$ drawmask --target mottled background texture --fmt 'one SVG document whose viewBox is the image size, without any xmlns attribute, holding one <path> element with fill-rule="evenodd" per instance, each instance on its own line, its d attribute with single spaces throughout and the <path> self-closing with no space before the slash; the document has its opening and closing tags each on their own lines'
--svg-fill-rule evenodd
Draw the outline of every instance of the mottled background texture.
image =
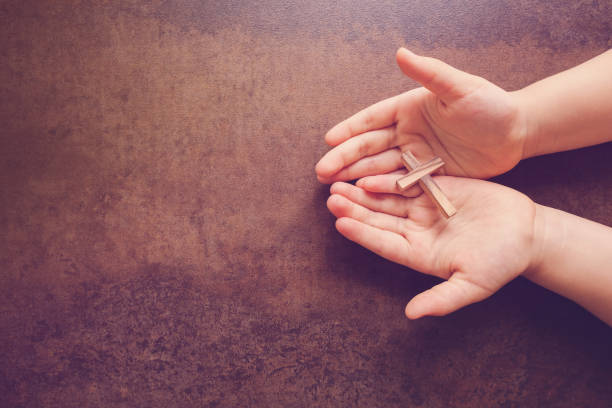
<svg viewBox="0 0 612 408">
<path fill-rule="evenodd" d="M 612 46 L 612 4 L 608 1 L 479 0 L 475 1 L 261 1 L 0 1 L 0 407 L 539 407 L 609 407 L 612 400 L 612 330 L 573 303 L 519 278 L 492 298 L 446 317 L 407 321 L 402 312 L 408 299 L 437 281 L 386 261 L 339 236 L 324 205 L 329 191 L 315 180 L 313 165 L 327 149 L 321 137 L 329 127 L 362 107 L 416 86 L 395 68 L 394 53 L 401 44 L 489 79 L 507 89 L 516 89 L 597 55 Z M 529 195 L 535 200 L 612 226 L 612 144 L 528 160 L 497 180 Z"/>
</svg>

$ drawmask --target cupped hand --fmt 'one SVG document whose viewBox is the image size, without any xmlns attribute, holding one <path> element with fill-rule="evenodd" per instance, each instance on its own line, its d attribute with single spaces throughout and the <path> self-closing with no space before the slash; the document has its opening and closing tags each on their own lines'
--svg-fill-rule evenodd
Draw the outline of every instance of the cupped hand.
<svg viewBox="0 0 612 408">
<path fill-rule="evenodd" d="M 444 174 L 477 178 L 488 178 L 508 171 L 518 163 L 523 155 L 523 147 L 526 136 L 526 119 L 518 98 L 484 79 L 458 70 L 436 59 L 416 55 L 402 47 L 397 54 L 397 62 L 404 73 L 424 86 L 372 105 L 333 127 L 325 136 L 326 143 L 334 147 L 317 163 L 316 170 L 319 181 L 326 183 L 356 179 L 364 176 L 387 173 L 402 167 L 399 151 L 410 150 L 421 162 L 439 155 L 445 162 Z"/>
<path fill-rule="evenodd" d="M 355 185 L 338 181 L 331 186 L 331 195 L 326 205 L 337 218 L 336 228 L 345 237 L 390 260 L 418 271 L 445 279 L 445 281 L 414 297 L 406 306 L 406 314 L 410 319 L 428 315 L 445 315 L 460 308 L 488 297 L 528 268 L 534 256 L 533 234 L 536 206 L 528 197 L 512 189 L 493 183 L 475 179 L 441 176 L 434 178 L 456 207 L 458 212 L 448 220 L 443 217 L 429 198 L 417 186 L 400 195 L 394 181 L 401 176 L 397 174 L 368 177 L 360 180 Z"/>
</svg>

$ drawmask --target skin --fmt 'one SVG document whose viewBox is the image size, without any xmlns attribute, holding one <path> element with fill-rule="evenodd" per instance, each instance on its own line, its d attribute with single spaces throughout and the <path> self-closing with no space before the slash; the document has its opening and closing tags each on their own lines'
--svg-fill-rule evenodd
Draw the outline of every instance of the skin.
<svg viewBox="0 0 612 408">
<path fill-rule="evenodd" d="M 525 158 L 583 147 L 612 141 L 611 121 L 612 113 L 612 49 L 571 69 L 544 79 L 513 93 L 524 114 L 525 138 L 523 157 Z"/>
<path fill-rule="evenodd" d="M 529 198 L 509 188 L 482 180 L 450 177 L 437 177 L 436 181 L 445 192 L 458 210 L 457 214 L 448 220 L 442 217 L 437 209 L 424 193 L 412 198 L 398 195 L 394 184 L 384 179 L 372 179 L 357 186 L 340 181 L 331 186 L 331 195 L 327 203 L 329 209 L 337 217 L 336 228 L 345 237 L 392 261 L 446 280 L 412 299 L 406 308 L 406 315 L 412 319 L 427 315 L 444 315 L 470 304 L 487 298 L 527 268 L 532 257 L 535 205 Z"/>
<path fill-rule="evenodd" d="M 331 186 L 331 195 L 327 203 L 328 208 L 337 217 L 336 228 L 345 237 L 392 261 L 446 280 L 414 297 L 406 307 L 406 316 L 413 319 L 428 315 L 441 316 L 490 296 L 510 281 L 521 275 L 536 283 L 571 299 L 583 306 L 608 324 L 612 326 L 612 253 L 609 246 L 612 241 L 612 228 L 607 227 L 555 209 L 539 205 L 520 192 L 488 181 L 457 177 L 439 176 L 434 178 L 458 209 L 457 214 L 449 219 L 445 219 L 426 195 L 414 188 L 405 192 L 398 191 L 395 182 L 401 175 L 397 174 L 386 177 L 370 177 L 359 180 L 355 185 L 338 181 Z"/>
<path fill-rule="evenodd" d="M 397 56 L 398 64 L 404 73 L 419 82 L 424 86 L 382 101 L 363 110 L 335 126 L 326 134 L 325 140 L 333 148 L 320 160 L 315 169 L 319 180 L 325 183 L 354 179 L 370 175 L 382 174 L 402 168 L 399 151 L 410 150 L 420 162 L 439 156 L 445 161 L 445 174 L 478 178 L 487 178 L 504 172 L 515 166 L 522 157 L 526 122 L 519 108 L 518 98 L 482 78 L 458 70 L 436 59 L 418 56 L 404 49 L 399 49 Z"/>
<path fill-rule="evenodd" d="M 397 62 L 403 72 L 424 86 L 374 104 L 334 126 L 325 136 L 326 142 L 333 147 L 316 165 L 315 170 L 319 181 L 326 183 L 351 180 L 370 175 L 384 174 L 403 168 L 399 151 L 409 150 L 422 162 L 436 156 L 440 157 L 447 163 L 442 174 L 485 179 L 508 171 L 524 158 L 611 141 L 610 120 L 612 109 L 612 50 L 606 52 L 576 67 L 545 79 L 515 92 L 508 92 L 482 78 L 458 70 L 436 59 L 416 55 L 402 47 L 397 54 Z"/>
<path fill-rule="evenodd" d="M 508 171 L 523 158 L 611 141 L 612 93 L 612 50 L 585 63 L 513 93 L 507 92 L 484 79 L 460 71 L 438 60 L 416 55 L 401 48 L 396 56 L 403 73 L 422 83 L 422 87 L 377 103 L 333 127 L 324 138 L 333 147 L 317 164 L 315 171 L 320 182 L 333 183 L 327 208 L 338 217 L 335 228 L 346 237 L 388 259 L 419 271 L 445 279 L 442 283 L 416 296 L 407 305 L 406 314 L 410 319 L 428 315 L 444 315 L 489 296 L 519 274 L 576 302 L 612 326 L 612 229 L 557 210 L 539 205 L 517 191 L 475 178 L 486 178 Z M 439 155 L 446 163 L 444 174 L 463 177 L 436 177 L 436 181 L 457 208 L 457 215 L 445 220 L 418 186 L 403 192 L 397 190 L 395 181 L 405 173 L 399 153 L 409 149 L 421 162 Z M 359 178 L 355 185 L 341 182 Z"/>
</svg>

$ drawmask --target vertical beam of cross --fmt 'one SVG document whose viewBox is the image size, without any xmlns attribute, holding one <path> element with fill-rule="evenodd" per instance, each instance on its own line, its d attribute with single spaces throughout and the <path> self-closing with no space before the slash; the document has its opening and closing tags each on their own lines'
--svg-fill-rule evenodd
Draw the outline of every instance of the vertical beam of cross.
<svg viewBox="0 0 612 408">
<path fill-rule="evenodd" d="M 405 150 L 401 157 L 403 163 L 410 173 L 397 181 L 398 188 L 403 191 L 417 181 L 423 190 L 430 198 L 445 217 L 449 218 L 455 214 L 456 210 L 450 201 L 441 190 L 430 175 L 434 171 L 442 167 L 445 163 L 439 158 L 435 158 L 421 165 L 411 152 Z"/>
</svg>

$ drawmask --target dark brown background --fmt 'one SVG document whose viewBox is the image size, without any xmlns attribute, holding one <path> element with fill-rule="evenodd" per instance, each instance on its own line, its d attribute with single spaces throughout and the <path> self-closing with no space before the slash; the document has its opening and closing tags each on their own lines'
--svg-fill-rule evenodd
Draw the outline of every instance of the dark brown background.
<svg viewBox="0 0 612 408">
<path fill-rule="evenodd" d="M 0 3 L 0 277 L 0 405 L 4 407 L 185 406 L 251 407 L 314 406 L 406 407 L 491 406 L 609 406 L 612 396 L 612 330 L 572 303 L 519 278 L 490 299 L 447 317 L 407 321 L 402 312 L 408 299 L 437 281 L 381 259 L 337 235 L 325 206 L 328 190 L 315 181 L 313 165 L 326 150 L 322 136 L 331 125 L 373 102 L 417 86 L 402 76 L 394 63 L 394 52 L 401 44 L 489 79 L 512 90 L 586 60 L 612 46 L 612 5 L 606 1 L 557 2 L 517 1 L 272 1 L 167 1 L 5 1 Z M 527 161 L 497 180 L 521 190 L 537 201 L 612 225 L 612 144 Z"/>
</svg>

